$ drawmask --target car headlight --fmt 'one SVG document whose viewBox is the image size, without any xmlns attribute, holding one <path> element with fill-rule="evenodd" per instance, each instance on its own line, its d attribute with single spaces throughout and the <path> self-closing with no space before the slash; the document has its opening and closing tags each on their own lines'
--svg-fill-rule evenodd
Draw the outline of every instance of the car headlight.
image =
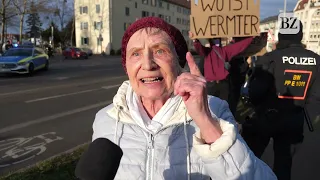
<svg viewBox="0 0 320 180">
<path fill-rule="evenodd" d="M 23 66 L 28 64 L 28 62 L 22 62 L 18 63 L 19 66 Z"/>
</svg>

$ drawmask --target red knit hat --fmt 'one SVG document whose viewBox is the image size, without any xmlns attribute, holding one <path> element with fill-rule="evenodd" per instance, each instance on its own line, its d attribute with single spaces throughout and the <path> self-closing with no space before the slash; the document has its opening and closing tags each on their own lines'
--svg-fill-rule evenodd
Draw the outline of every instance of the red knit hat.
<svg viewBox="0 0 320 180">
<path fill-rule="evenodd" d="M 126 52 L 127 44 L 131 36 L 137 31 L 141 29 L 149 27 L 158 28 L 164 31 L 168 34 L 172 41 L 175 47 L 175 49 L 179 58 L 179 63 L 181 67 L 184 67 L 186 63 L 186 53 L 188 52 L 188 48 L 185 40 L 183 36 L 179 30 L 173 26 L 169 24 L 162 19 L 157 17 L 145 17 L 136 21 L 128 27 L 122 39 L 122 45 L 121 49 L 122 59 L 122 64 L 126 72 Z"/>
</svg>

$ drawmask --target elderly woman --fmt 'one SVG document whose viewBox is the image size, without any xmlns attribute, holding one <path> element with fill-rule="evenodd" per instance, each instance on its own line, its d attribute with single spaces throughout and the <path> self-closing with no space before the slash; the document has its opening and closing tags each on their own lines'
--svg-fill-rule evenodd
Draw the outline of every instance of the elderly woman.
<svg viewBox="0 0 320 180">
<path fill-rule="evenodd" d="M 134 22 L 126 31 L 122 40 L 122 58 L 123 66 L 130 79 L 122 84 L 114 98 L 113 103 L 98 112 L 93 127 L 93 140 L 100 138 L 108 138 L 121 147 L 124 153 L 115 179 L 132 180 L 143 180 L 147 179 L 162 180 L 184 180 L 188 179 L 197 180 L 207 180 L 211 177 L 214 180 L 243 179 L 251 180 L 276 179 L 271 169 L 254 155 L 238 133 L 234 123 L 235 122 L 226 102 L 215 97 L 206 95 L 206 82 L 199 70 L 192 56 L 188 51 L 186 43 L 179 30 L 159 18 L 153 17 L 147 17 Z M 184 72 L 182 68 L 188 62 L 190 73 Z"/>
</svg>

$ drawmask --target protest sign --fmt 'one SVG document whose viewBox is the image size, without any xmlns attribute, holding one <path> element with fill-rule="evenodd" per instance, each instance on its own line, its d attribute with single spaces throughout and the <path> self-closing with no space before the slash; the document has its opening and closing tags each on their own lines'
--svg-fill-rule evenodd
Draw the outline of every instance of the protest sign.
<svg viewBox="0 0 320 180">
<path fill-rule="evenodd" d="M 194 38 L 206 38 L 229 37 L 235 37 L 260 36 L 260 0 L 191 0 L 190 30 L 194 34 Z"/>
</svg>

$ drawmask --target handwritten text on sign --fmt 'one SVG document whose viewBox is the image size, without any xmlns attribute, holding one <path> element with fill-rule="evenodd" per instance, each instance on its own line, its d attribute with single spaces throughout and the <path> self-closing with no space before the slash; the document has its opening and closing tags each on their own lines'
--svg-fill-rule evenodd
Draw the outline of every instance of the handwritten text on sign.
<svg viewBox="0 0 320 180">
<path fill-rule="evenodd" d="M 195 0 L 191 0 L 190 30 L 192 31 L 196 38 L 202 38 L 225 37 L 237 37 L 254 36 L 258 36 L 260 33 L 259 24 L 260 26 L 260 0 L 198 0 L 198 4 L 195 4 Z"/>
</svg>

